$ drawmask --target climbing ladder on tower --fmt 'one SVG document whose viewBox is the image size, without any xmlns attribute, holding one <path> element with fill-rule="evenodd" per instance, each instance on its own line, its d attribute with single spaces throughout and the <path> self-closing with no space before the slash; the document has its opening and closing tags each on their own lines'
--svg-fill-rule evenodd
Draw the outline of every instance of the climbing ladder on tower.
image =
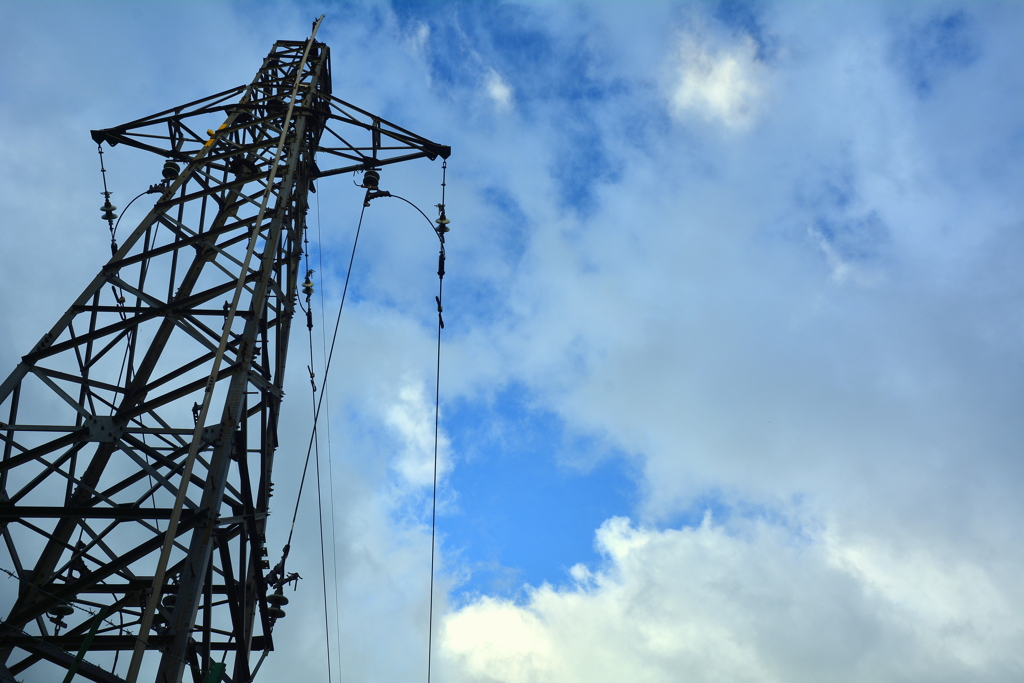
<svg viewBox="0 0 1024 683">
<path fill-rule="evenodd" d="M 92 135 L 100 147 L 125 144 L 163 157 L 162 179 L 150 187 L 156 204 L 120 245 L 113 241 L 115 212 L 108 192 L 103 211 L 112 228 L 112 259 L 0 386 L 0 567 L 16 578 L 0 604 L 0 681 L 71 680 L 74 674 L 99 683 L 135 683 L 139 676 L 179 683 L 187 670 L 195 683 L 252 681 L 252 658 L 273 650 L 275 624 L 284 614 L 283 586 L 294 578 L 280 561 L 271 569 L 265 535 L 290 330 L 297 302 L 308 195 L 319 177 L 363 171 L 368 198 L 376 191 L 376 168 L 413 159 L 447 157 L 451 151 L 332 96 L 329 47 L 315 40 L 319 20 L 307 41 L 277 41 L 251 83 Z"/>
</svg>

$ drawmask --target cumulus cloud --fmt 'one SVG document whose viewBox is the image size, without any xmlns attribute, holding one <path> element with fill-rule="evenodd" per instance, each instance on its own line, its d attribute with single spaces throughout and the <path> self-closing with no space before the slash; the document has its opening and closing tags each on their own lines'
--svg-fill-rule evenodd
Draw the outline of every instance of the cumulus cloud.
<svg viewBox="0 0 1024 683">
<path fill-rule="evenodd" d="M 1008 597 L 995 587 L 982 567 L 966 559 L 947 566 L 924 553 L 907 565 L 869 548 L 848 545 L 819 534 L 798 534 L 760 520 L 718 525 L 707 515 L 700 527 L 658 531 L 634 526 L 625 518 L 610 519 L 597 531 L 597 543 L 607 562 L 597 570 L 574 567 L 575 585 L 558 589 L 547 585 L 532 590 L 524 604 L 484 597 L 446 616 L 442 645 L 457 680 L 517 682 L 724 681 L 1005 680 L 1007 671 L 1022 669 L 1024 659 L 1014 646 L 1024 634 L 1024 621 L 1005 606 Z"/>
<path fill-rule="evenodd" d="M 730 45 L 712 45 L 705 37 L 692 33 L 683 33 L 679 39 L 674 62 L 674 80 L 670 94 L 670 107 L 677 119 L 695 116 L 706 121 L 717 123 L 734 130 L 741 130 L 750 126 L 754 120 L 766 86 L 767 70 L 757 59 L 757 47 L 749 35 Z"/>
</svg>

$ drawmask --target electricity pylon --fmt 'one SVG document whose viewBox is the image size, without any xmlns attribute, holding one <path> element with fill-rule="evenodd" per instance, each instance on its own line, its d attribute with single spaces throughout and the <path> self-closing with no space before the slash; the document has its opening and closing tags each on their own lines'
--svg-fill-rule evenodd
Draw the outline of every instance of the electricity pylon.
<svg viewBox="0 0 1024 683">
<path fill-rule="evenodd" d="M 100 146 L 123 144 L 156 153 L 165 159 L 155 206 L 120 246 L 77 300 L 0 386 L 0 560 L 19 585 L 16 597 L 9 592 L 0 631 L 0 680 L 71 680 L 74 674 L 99 683 L 134 683 L 143 669 L 162 683 L 180 683 L 187 669 L 195 683 L 245 683 L 253 678 L 252 656 L 272 651 L 275 621 L 284 615 L 282 587 L 290 580 L 282 561 L 271 571 L 265 537 L 290 326 L 295 311 L 308 196 L 317 177 L 375 169 L 409 159 L 447 157 L 451 151 L 332 96 L 328 46 L 315 40 L 317 23 L 308 41 L 277 41 L 252 83 L 91 135 Z M 375 172 L 364 175 L 368 199 L 377 196 Z M 116 218 L 108 193 L 104 219 Z M 333 166 L 321 171 L 316 155 Z"/>
</svg>

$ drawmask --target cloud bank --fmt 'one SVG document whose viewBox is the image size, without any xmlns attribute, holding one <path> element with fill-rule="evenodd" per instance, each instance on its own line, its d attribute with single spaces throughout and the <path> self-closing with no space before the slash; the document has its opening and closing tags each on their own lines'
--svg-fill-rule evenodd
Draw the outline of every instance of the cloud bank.
<svg viewBox="0 0 1024 683">
<path fill-rule="evenodd" d="M 948 563 L 934 557 L 900 553 L 813 535 L 797 540 L 786 530 L 761 521 L 719 526 L 708 515 L 698 527 L 658 531 L 635 527 L 625 518 L 612 518 L 597 531 L 597 543 L 607 561 L 597 572 L 578 564 L 571 572 L 576 584 L 558 589 L 545 585 L 532 589 L 525 604 L 485 597 L 447 616 L 443 643 L 455 681 L 723 681 L 1004 680 L 1023 663 L 1015 647 L 1023 635 L 1021 618 L 1007 606 L 1019 596 L 1004 593 L 982 565 L 964 558 Z"/>
</svg>

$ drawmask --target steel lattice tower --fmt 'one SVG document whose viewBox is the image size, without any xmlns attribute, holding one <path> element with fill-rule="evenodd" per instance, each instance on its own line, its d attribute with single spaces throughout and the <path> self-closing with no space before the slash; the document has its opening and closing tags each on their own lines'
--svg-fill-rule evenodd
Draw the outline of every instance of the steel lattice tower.
<svg viewBox="0 0 1024 683">
<path fill-rule="evenodd" d="M 241 683 L 252 680 L 251 656 L 271 651 L 281 585 L 288 579 L 281 562 L 271 571 L 264 540 L 290 327 L 295 310 L 308 196 L 314 179 L 419 158 L 447 158 L 450 151 L 332 96 L 328 47 L 314 40 L 317 24 L 309 40 L 276 42 L 252 83 L 114 128 L 92 132 L 97 144 L 130 145 L 166 159 L 155 205 L 81 295 L 0 386 L 0 560 L 17 578 L 18 590 L 0 624 L 0 681 L 80 676 L 99 683 L 134 681 L 142 664 L 151 673 L 159 656 L 158 682 L 179 683 L 188 669 L 194 683 Z"/>
</svg>

